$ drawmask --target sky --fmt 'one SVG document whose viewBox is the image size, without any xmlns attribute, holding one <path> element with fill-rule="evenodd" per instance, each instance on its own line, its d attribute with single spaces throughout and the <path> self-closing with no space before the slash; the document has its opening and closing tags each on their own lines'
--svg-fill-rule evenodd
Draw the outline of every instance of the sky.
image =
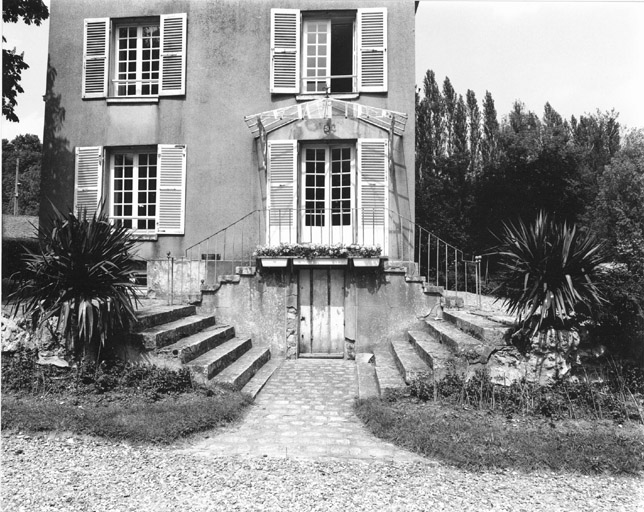
<svg viewBox="0 0 644 512">
<path fill-rule="evenodd" d="M 427 0 L 420 3 L 416 16 L 416 85 L 420 87 L 427 70 L 432 68 L 440 85 L 448 76 L 456 92 L 465 96 L 467 89 L 473 89 L 480 104 L 487 90 L 491 92 L 500 118 L 510 111 L 515 100 L 523 101 L 528 109 L 542 115 L 547 100 L 564 118 L 613 109 L 618 112 L 620 124 L 629 128 L 644 127 L 644 1 L 580 1 L 492 2 L 484 0 L 472 1 L 443 1 Z M 38 27 L 21 24 L 3 24 L 3 35 L 8 39 L 5 48 L 17 47 L 31 68 L 23 72 L 22 84 L 25 92 L 18 96 L 17 114 L 21 122 L 12 124 L 2 118 L 2 138 L 13 139 L 17 134 L 34 133 L 42 139 L 47 49 L 49 21 Z"/>
</svg>

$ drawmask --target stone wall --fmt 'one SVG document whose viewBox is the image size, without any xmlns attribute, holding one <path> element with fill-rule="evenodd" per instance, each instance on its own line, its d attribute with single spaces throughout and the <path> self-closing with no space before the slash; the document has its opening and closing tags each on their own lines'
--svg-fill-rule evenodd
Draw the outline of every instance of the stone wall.
<svg viewBox="0 0 644 512">
<path fill-rule="evenodd" d="M 252 275 L 236 275 L 220 278 L 218 285 L 203 288 L 201 312 L 214 312 L 217 317 L 217 322 L 234 325 L 237 333 L 253 336 L 253 344 L 270 347 L 273 355 L 290 358 L 296 357 L 299 334 L 298 272 L 289 268 L 285 269 L 273 269 Z M 406 278 L 404 269 L 389 271 L 346 268 L 345 284 L 345 357 L 350 358 L 357 352 L 371 352 L 380 344 L 392 338 L 406 336 L 407 329 L 419 329 L 425 316 L 437 314 L 440 298 L 439 291 L 426 293 L 421 279 L 413 280 Z"/>
</svg>

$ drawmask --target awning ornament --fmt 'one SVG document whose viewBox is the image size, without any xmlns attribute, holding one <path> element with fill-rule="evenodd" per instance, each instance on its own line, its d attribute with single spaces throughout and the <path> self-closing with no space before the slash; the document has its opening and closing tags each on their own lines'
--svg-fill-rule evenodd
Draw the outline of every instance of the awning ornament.
<svg viewBox="0 0 644 512">
<path fill-rule="evenodd" d="M 256 114 L 245 116 L 244 120 L 255 138 L 266 138 L 267 134 L 293 122 L 305 119 L 326 119 L 332 117 L 342 117 L 364 121 L 378 127 L 390 133 L 390 139 L 395 135 L 403 136 L 408 118 L 407 114 L 332 98 L 321 98 L 318 99 Z"/>
</svg>

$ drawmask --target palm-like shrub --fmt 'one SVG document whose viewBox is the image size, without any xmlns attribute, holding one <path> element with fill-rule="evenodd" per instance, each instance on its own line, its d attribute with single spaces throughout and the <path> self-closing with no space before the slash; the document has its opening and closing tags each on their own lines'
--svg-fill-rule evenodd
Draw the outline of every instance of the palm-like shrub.
<svg viewBox="0 0 644 512">
<path fill-rule="evenodd" d="M 66 216 L 55 209 L 48 229 L 39 228 L 39 250 L 35 252 L 28 251 L 25 260 L 25 266 L 19 277 L 18 289 L 10 297 L 16 305 L 16 312 L 23 308 L 26 315 L 31 315 L 37 324 L 41 325 L 53 317 L 58 317 L 57 329 L 65 338 L 68 348 L 78 359 L 93 342 L 100 342 L 99 348 L 106 345 L 113 335 L 126 328 L 135 317 L 134 306 L 136 299 L 134 284 L 134 264 L 131 252 L 135 243 L 126 228 L 111 223 L 104 213 L 95 213 L 90 219 L 84 211 L 78 216 L 71 213 Z"/>
<path fill-rule="evenodd" d="M 594 278 L 598 266 L 602 261 L 601 246 L 590 232 L 580 230 L 575 224 L 558 223 L 542 211 L 531 225 L 526 226 L 520 219 L 517 223 L 504 223 L 502 233 L 497 236 L 498 244 L 496 252 L 505 271 L 501 284 L 494 293 L 502 299 L 510 314 L 515 315 L 520 325 L 534 333 L 542 329 L 555 328 L 560 329 L 573 327 L 580 315 L 592 316 L 596 308 L 604 303 Z"/>
</svg>

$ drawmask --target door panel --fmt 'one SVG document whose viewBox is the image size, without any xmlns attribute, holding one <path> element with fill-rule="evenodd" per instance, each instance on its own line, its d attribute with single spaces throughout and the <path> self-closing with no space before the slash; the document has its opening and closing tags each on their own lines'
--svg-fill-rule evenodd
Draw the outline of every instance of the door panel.
<svg viewBox="0 0 644 512">
<path fill-rule="evenodd" d="M 322 269 L 312 268 L 300 270 L 299 296 L 300 300 L 300 335 L 299 352 L 300 356 L 324 356 L 333 355 L 342 356 L 344 352 L 344 269 Z"/>
</svg>

